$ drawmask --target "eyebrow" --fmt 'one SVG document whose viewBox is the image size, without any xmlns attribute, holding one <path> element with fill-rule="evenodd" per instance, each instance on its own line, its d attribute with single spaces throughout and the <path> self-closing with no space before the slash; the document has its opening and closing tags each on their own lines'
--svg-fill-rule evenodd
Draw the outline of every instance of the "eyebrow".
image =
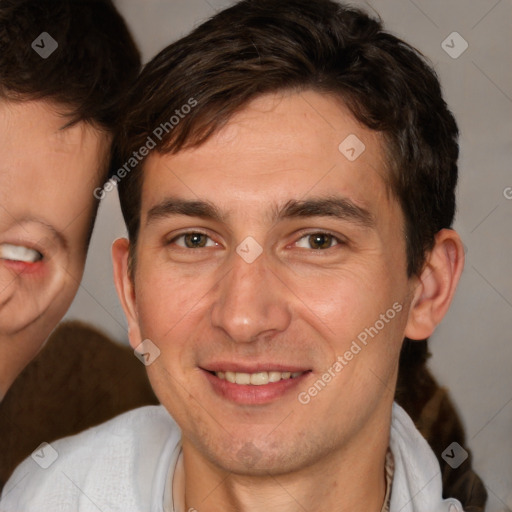
<svg viewBox="0 0 512 512">
<path fill-rule="evenodd" d="M 158 220 L 172 216 L 179 215 L 209 219 L 217 221 L 224 221 L 226 216 L 214 205 L 206 201 L 193 201 L 169 198 L 149 209 L 147 216 L 146 225 Z"/>
<path fill-rule="evenodd" d="M 293 218 L 310 217 L 333 217 L 340 220 L 352 222 L 363 227 L 371 228 L 375 227 L 375 219 L 370 211 L 357 205 L 348 198 L 332 196 L 324 198 L 313 198 L 305 200 L 290 200 L 283 206 L 274 206 L 271 211 L 271 216 L 274 221 Z M 207 201 L 195 200 L 196 201 L 168 198 L 150 209 L 147 215 L 146 225 L 158 220 L 176 215 L 180 215 L 201 218 L 221 222 L 225 222 L 229 215 L 224 213 L 211 203 Z"/>
<path fill-rule="evenodd" d="M 352 222 L 364 227 L 371 228 L 375 227 L 375 219 L 371 212 L 365 208 L 359 206 L 349 199 L 342 197 L 331 196 L 326 198 L 315 198 L 301 201 L 293 200 L 289 201 L 280 211 L 276 212 L 277 218 L 321 217 L 333 217 L 340 220 Z"/>
</svg>

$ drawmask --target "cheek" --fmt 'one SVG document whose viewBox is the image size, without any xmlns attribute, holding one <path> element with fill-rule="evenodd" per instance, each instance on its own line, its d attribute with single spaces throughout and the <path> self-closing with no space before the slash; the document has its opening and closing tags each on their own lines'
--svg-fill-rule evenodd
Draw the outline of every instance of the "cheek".
<svg viewBox="0 0 512 512">
<path fill-rule="evenodd" d="M 24 329 L 36 322 L 38 326 L 38 336 L 45 337 L 51 332 L 67 311 L 77 291 L 80 281 L 80 275 L 78 279 L 69 277 L 73 268 L 69 267 L 64 271 L 64 263 L 60 262 L 41 263 L 41 268 L 21 273 L 18 277 L 13 278 L 10 272 L 11 280 L 0 295 L 0 332 L 6 333 L 19 331 Z M 5 265 L 0 265 L 0 276 L 5 277 Z"/>
<path fill-rule="evenodd" d="M 48 316 L 51 316 L 55 320 L 55 324 L 52 328 L 58 323 L 65 314 L 73 301 L 75 297 L 79 287 L 83 270 L 83 265 L 78 264 L 70 267 L 72 268 L 66 272 L 65 279 L 61 281 L 59 285 L 53 291 L 53 296 L 48 311 Z"/>
<path fill-rule="evenodd" d="M 294 276 L 295 282 L 286 283 L 292 291 L 292 295 L 298 298 L 297 302 L 298 306 L 310 319 L 319 325 L 323 325 L 328 337 L 352 336 L 372 322 L 378 319 L 379 314 L 384 312 L 391 307 L 395 300 L 394 293 L 395 289 L 384 268 L 370 268 L 364 265 L 349 265 L 341 270 L 330 272 L 318 272 L 308 278 L 304 276 L 297 280 L 297 275 Z"/>
<path fill-rule="evenodd" d="M 41 318 L 39 327 L 38 328 L 40 333 L 46 338 L 62 319 L 71 304 L 76 292 L 74 287 L 69 286 L 61 291 L 57 299 L 53 301 L 48 309 Z"/>
<path fill-rule="evenodd" d="M 375 273 L 365 274 L 362 269 L 344 274 L 343 279 L 331 279 L 324 287 L 324 294 L 310 290 L 308 297 L 322 322 L 316 321 L 317 326 L 323 329 L 322 333 L 333 363 L 337 356 L 350 352 L 348 356 L 352 359 L 342 381 L 354 372 L 359 377 L 353 382 L 365 382 L 373 376 L 368 368 L 385 380 L 390 379 L 391 362 L 396 360 L 403 338 L 403 332 L 407 316 L 405 298 L 406 292 L 402 288 L 402 284 L 394 280 L 382 269 Z"/>
<path fill-rule="evenodd" d="M 136 294 L 136 306 L 139 324 L 143 338 L 149 338 L 157 342 L 172 337 L 185 326 L 195 323 L 195 318 L 205 302 L 208 290 L 208 284 L 206 279 L 196 274 L 185 278 L 180 272 L 174 272 L 149 263 L 139 261 L 136 276 L 135 290 Z"/>
</svg>

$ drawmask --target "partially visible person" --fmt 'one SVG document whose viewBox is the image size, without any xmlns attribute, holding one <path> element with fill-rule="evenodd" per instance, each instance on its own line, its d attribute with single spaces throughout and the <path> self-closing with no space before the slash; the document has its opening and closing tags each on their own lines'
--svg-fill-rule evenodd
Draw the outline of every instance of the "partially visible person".
<svg viewBox="0 0 512 512">
<path fill-rule="evenodd" d="M 96 207 L 92 189 L 102 178 L 106 169 L 109 151 L 110 137 L 105 130 L 86 121 L 72 123 L 73 119 L 68 113 L 69 107 L 47 99 L 22 99 L 19 95 L 4 89 L 0 105 L 0 149 L 2 156 L 0 171 L 0 398 L 4 396 L 15 379 L 41 348 L 45 340 L 66 312 L 78 289 L 84 268 L 88 241 Z M 62 72 L 53 79 L 60 86 L 66 73 Z M 1 71 L 2 86 L 7 80 Z M 12 38 L 13 42 L 19 45 L 18 38 Z M 1 55 L 5 58 L 11 54 L 6 52 Z"/>
<path fill-rule="evenodd" d="M 44 341 L 63 316 L 74 298 L 81 280 L 98 203 L 92 192 L 107 176 L 112 135 L 117 120 L 119 101 L 140 70 L 140 55 L 124 21 L 109 0 L 3 0 L 0 4 L 0 243 L 0 399 L 4 396 L 12 382 L 39 351 Z"/>
<path fill-rule="evenodd" d="M 93 191 L 105 181 L 108 174 L 112 133 L 118 121 L 120 103 L 140 69 L 140 55 L 126 24 L 110 0 L 1 0 L 0 5 L 0 343 L 0 417 L 5 420 L 9 389 L 23 370 L 37 354 L 70 305 L 79 287 L 98 204 Z M 91 424 L 78 417 L 65 433 L 60 426 L 55 435 L 74 433 Z M 61 365 L 74 358 L 77 345 L 69 344 L 61 354 Z M 16 392 L 20 405 L 32 403 L 38 396 L 25 396 Z M 0 453 L 6 453 L 3 446 L 13 440 L 2 436 L 0 440 Z M 58 369 L 48 370 L 47 378 L 58 375 Z M 112 407 L 111 416 L 126 409 Z M 32 420 L 36 427 L 39 420 L 35 415 Z M 80 395 L 69 398 L 80 402 Z"/>
</svg>

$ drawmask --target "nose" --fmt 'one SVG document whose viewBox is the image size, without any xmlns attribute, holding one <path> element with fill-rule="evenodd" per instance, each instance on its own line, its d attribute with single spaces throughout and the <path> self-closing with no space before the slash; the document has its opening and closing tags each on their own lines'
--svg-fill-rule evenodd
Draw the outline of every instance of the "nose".
<svg viewBox="0 0 512 512">
<path fill-rule="evenodd" d="M 217 290 L 217 296 L 211 311 L 211 319 L 213 326 L 221 329 L 236 343 L 246 343 L 268 338 L 286 330 L 291 320 L 290 299 L 287 295 L 287 289 L 277 275 L 275 270 L 270 268 L 264 254 L 251 263 L 247 262 L 237 254 L 234 254 L 232 268 L 221 281 Z"/>
</svg>

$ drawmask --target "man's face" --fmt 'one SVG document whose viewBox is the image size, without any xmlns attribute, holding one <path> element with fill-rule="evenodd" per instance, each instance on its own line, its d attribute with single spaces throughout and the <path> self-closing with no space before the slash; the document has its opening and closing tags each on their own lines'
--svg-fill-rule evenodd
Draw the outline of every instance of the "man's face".
<svg viewBox="0 0 512 512">
<path fill-rule="evenodd" d="M 92 190 L 97 185 L 109 142 L 106 135 L 82 122 L 62 130 L 68 119 L 60 115 L 53 106 L 42 101 L 12 102 L 1 100 L 0 105 L 0 261 L 0 333 L 2 345 L 9 344 L 18 361 L 22 356 L 33 357 L 45 339 L 67 310 L 77 290 L 83 271 L 86 252 L 86 241 L 95 205 Z"/>
<path fill-rule="evenodd" d="M 407 278 L 403 215 L 385 182 L 386 173 L 380 136 L 357 123 L 345 107 L 333 98 L 307 91 L 300 94 L 266 95 L 254 101 L 202 146 L 172 155 L 152 154 L 145 163 L 140 232 L 136 253 L 132 318 L 129 324 L 133 346 L 148 338 L 161 352 L 147 370 L 156 394 L 181 427 L 186 451 L 229 471 L 250 474 L 270 470 L 274 474 L 304 468 L 346 449 L 371 454 L 380 435 L 387 435 L 399 353 L 407 321 L 412 285 Z M 355 160 L 361 148 L 354 135 L 366 146 Z"/>
</svg>

